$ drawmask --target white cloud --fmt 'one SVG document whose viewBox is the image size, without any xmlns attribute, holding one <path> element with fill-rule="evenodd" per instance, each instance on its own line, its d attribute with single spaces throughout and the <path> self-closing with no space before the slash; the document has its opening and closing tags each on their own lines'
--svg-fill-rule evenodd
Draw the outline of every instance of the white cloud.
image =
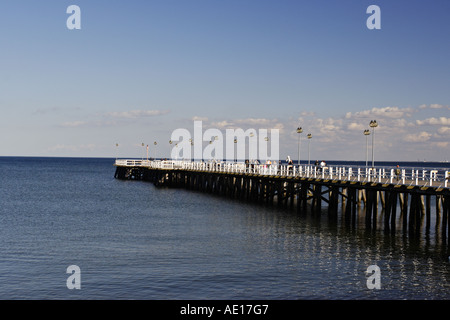
<svg viewBox="0 0 450 320">
<path fill-rule="evenodd" d="M 208 121 L 208 117 L 193 116 L 191 120 L 194 121 Z"/>
<path fill-rule="evenodd" d="M 110 116 L 117 118 L 125 118 L 127 119 L 145 117 L 150 117 L 163 115 L 169 113 L 169 111 L 165 110 L 129 110 L 131 111 L 117 112 L 110 112 L 105 115 Z"/>
<path fill-rule="evenodd" d="M 411 126 L 414 124 L 408 123 L 409 122 L 405 119 L 395 119 L 393 120 L 392 121 L 392 126 L 397 128 L 401 128 L 409 126 Z"/>
<path fill-rule="evenodd" d="M 216 122 L 212 122 L 211 125 L 211 126 L 218 129 L 223 129 L 230 128 L 235 125 L 233 124 L 235 123 L 230 122 L 226 120 L 222 121 Z"/>
<path fill-rule="evenodd" d="M 129 110 L 131 111 L 117 112 L 110 112 L 96 115 L 97 119 L 87 120 L 89 121 L 83 121 L 77 120 L 64 122 L 60 124 L 61 127 L 72 128 L 87 126 L 96 127 L 113 126 L 118 124 L 118 121 L 125 121 L 131 119 L 135 119 L 158 116 L 166 114 L 170 112 L 165 110 Z"/>
<path fill-rule="evenodd" d="M 43 108 L 39 108 L 32 112 L 34 113 L 31 114 L 36 115 L 42 115 L 55 114 L 59 114 L 76 111 L 80 111 L 82 109 L 78 107 L 45 107 Z"/>
<path fill-rule="evenodd" d="M 61 124 L 61 126 L 66 127 L 78 127 L 83 126 L 88 124 L 88 122 L 86 121 L 73 121 L 69 122 L 65 122 Z"/>
<path fill-rule="evenodd" d="M 351 130 L 355 130 L 364 131 L 362 130 L 367 129 L 367 126 L 362 125 L 364 124 L 358 123 L 353 122 L 347 125 L 347 129 Z"/>
<path fill-rule="evenodd" d="M 450 145 L 450 143 L 447 141 L 443 142 L 434 142 L 430 144 L 433 146 L 439 148 L 445 149 L 449 147 Z"/>
<path fill-rule="evenodd" d="M 404 139 L 405 141 L 412 142 L 424 142 L 430 140 L 432 134 L 424 131 L 417 134 L 413 133 L 411 134 L 407 134 Z"/>
<path fill-rule="evenodd" d="M 437 118 L 433 117 L 432 118 L 428 118 L 424 120 L 416 120 L 417 125 L 421 126 L 422 125 L 450 125 L 450 118 L 442 117 Z"/>
<path fill-rule="evenodd" d="M 62 127 L 69 128 L 88 127 L 86 126 L 94 127 L 98 127 L 113 126 L 117 125 L 117 121 L 102 121 L 99 120 L 95 121 L 76 121 L 64 122 L 59 126 Z"/>
<path fill-rule="evenodd" d="M 280 130 L 281 133 L 284 129 L 284 124 L 282 123 L 277 123 L 271 128 L 269 129 L 276 129 Z"/>
<path fill-rule="evenodd" d="M 439 134 L 443 135 L 450 134 L 450 127 L 444 126 L 445 127 L 441 127 L 437 130 Z"/>
<path fill-rule="evenodd" d="M 340 141 L 345 138 L 346 135 L 343 129 L 343 119 L 338 119 L 328 118 L 326 119 L 315 119 L 308 124 L 304 128 L 308 133 L 312 133 L 317 139 L 319 141 L 326 143 L 330 143 L 333 141 Z"/>
<path fill-rule="evenodd" d="M 375 130 L 375 141 L 377 158 L 382 159 L 417 159 L 418 155 L 422 153 L 420 157 L 428 159 L 427 154 L 434 148 L 441 150 L 447 144 L 444 140 L 450 132 L 450 125 L 442 126 L 450 119 L 443 117 L 431 118 L 429 112 L 420 113 L 421 106 L 414 107 L 395 107 L 375 108 L 358 112 L 344 112 L 340 115 L 327 118 L 316 116 L 301 117 L 297 119 L 281 119 L 277 121 L 282 123 L 288 135 L 281 136 L 280 144 L 282 152 L 292 153 L 296 148 L 299 135 L 295 132 L 298 126 L 303 127 L 302 142 L 302 157 L 305 157 L 305 148 L 306 134 L 311 133 L 313 137 L 311 141 L 311 151 L 312 157 L 323 157 L 360 160 L 365 158 L 366 136 L 362 135 L 365 129 L 369 129 L 372 135 L 372 130 L 369 126 L 370 119 L 376 119 L 379 125 Z M 426 105 L 427 111 L 445 113 L 446 109 L 437 105 Z M 424 124 L 437 124 L 436 128 L 418 130 L 418 122 Z M 435 156 L 437 160 L 440 156 L 440 151 Z"/>
<path fill-rule="evenodd" d="M 283 129 L 285 125 L 276 119 L 254 118 L 246 118 L 244 119 L 237 119 L 227 120 L 212 122 L 210 126 L 218 129 L 237 128 L 243 128 L 241 129 L 252 128 L 276 129 Z"/>
<path fill-rule="evenodd" d="M 375 107 L 370 110 L 366 110 L 354 113 L 350 112 L 346 113 L 345 118 L 350 119 L 354 118 L 356 119 L 378 118 L 393 118 L 391 119 L 410 117 L 414 110 L 411 108 L 387 107 L 381 108 L 377 108 Z"/>
<path fill-rule="evenodd" d="M 445 106 L 440 104 L 431 104 L 429 105 L 423 104 L 419 106 L 419 109 L 428 109 L 426 108 L 433 109 L 442 109 L 447 108 L 448 110 L 449 106 Z"/>
<path fill-rule="evenodd" d="M 86 150 L 90 151 L 94 151 L 96 149 L 96 145 L 91 143 L 92 144 L 72 145 L 60 144 L 47 148 L 48 151 L 65 151 L 78 152 Z"/>
<path fill-rule="evenodd" d="M 235 120 L 236 123 L 241 125 L 256 126 L 263 126 L 265 127 L 270 126 L 277 120 L 273 120 L 262 118 L 249 118 L 245 119 L 239 119 Z"/>
</svg>

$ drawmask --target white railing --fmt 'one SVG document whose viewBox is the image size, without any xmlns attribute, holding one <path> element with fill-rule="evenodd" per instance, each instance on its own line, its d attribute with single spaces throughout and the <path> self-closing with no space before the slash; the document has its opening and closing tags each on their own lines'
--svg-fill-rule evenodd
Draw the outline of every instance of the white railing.
<svg viewBox="0 0 450 320">
<path fill-rule="evenodd" d="M 259 175 L 296 177 L 335 180 L 357 182 L 375 182 L 389 184 L 425 186 L 430 186 L 444 188 L 449 188 L 450 172 L 448 169 L 400 169 L 399 172 L 395 169 L 391 168 L 375 168 L 340 166 L 329 166 L 322 168 L 311 165 L 302 165 L 298 166 L 265 164 L 248 164 L 240 162 L 204 162 L 160 160 L 139 160 L 119 159 L 115 161 L 115 166 L 136 167 L 142 167 L 160 169 L 172 169 L 195 170 L 214 172 L 237 173 L 255 174 Z"/>
</svg>

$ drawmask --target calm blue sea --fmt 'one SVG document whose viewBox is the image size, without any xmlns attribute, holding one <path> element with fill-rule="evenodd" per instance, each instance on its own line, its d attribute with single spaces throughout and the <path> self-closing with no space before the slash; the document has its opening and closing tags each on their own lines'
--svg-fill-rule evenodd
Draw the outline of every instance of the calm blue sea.
<svg viewBox="0 0 450 320">
<path fill-rule="evenodd" d="M 411 240 L 400 232 L 396 236 L 386 235 L 381 231 L 370 232 L 361 227 L 353 228 L 328 221 L 326 213 L 319 219 L 287 211 L 185 190 L 158 188 L 149 183 L 137 181 L 123 181 L 114 179 L 113 159 L 0 157 L 0 299 L 150 299 L 154 300 L 183 299 L 274 299 L 450 299 L 450 266 L 447 247 L 439 240 L 440 233 L 433 229 L 418 240 Z M 66 270 L 71 264 L 80 267 L 80 289 L 68 289 Z M 380 267 L 380 289 L 368 289 L 366 269 L 373 265 Z"/>
</svg>

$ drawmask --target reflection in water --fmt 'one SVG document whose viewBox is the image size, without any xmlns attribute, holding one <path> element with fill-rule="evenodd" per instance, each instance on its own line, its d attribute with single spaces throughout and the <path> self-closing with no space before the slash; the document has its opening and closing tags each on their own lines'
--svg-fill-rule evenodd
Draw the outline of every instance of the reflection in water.
<svg viewBox="0 0 450 320">
<path fill-rule="evenodd" d="M 449 290 L 450 267 L 448 261 L 448 246 L 442 241 L 439 225 L 432 226 L 428 232 L 416 237 L 409 237 L 407 233 L 402 232 L 401 223 L 397 223 L 399 233 L 391 234 L 383 231 L 382 211 L 378 213 L 378 224 L 376 230 L 365 229 L 363 206 L 358 213 L 358 222 L 354 225 L 346 224 L 341 215 L 337 221 L 328 219 L 326 207 L 321 214 L 313 216 L 310 212 L 301 215 L 296 212 L 242 204 L 247 209 L 245 223 L 248 228 L 246 243 L 252 243 L 249 247 L 254 248 L 255 239 L 260 242 L 259 247 L 262 261 L 278 260 L 280 264 L 279 270 L 292 271 L 292 285 L 297 287 L 299 298 L 340 299 L 358 298 L 363 299 L 441 299 L 450 297 Z M 382 289 L 377 292 L 367 289 L 365 272 L 370 265 L 380 266 Z M 242 214 L 235 214 L 236 224 L 242 223 Z M 402 216 L 396 218 L 401 222 Z"/>
</svg>

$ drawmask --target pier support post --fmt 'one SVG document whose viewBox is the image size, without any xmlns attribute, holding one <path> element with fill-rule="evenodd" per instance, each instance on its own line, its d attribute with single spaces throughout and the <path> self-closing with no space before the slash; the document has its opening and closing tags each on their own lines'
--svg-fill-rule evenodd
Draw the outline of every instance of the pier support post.
<svg viewBox="0 0 450 320">
<path fill-rule="evenodd" d="M 371 228 L 372 214 L 374 198 L 374 194 L 373 190 L 366 189 L 365 191 L 366 195 L 365 214 L 365 220 L 366 228 L 369 229 Z"/>
<path fill-rule="evenodd" d="M 390 218 L 392 206 L 392 193 L 394 192 L 389 191 L 385 191 L 385 198 L 384 211 L 385 209 L 384 216 L 384 229 L 386 233 L 389 232 L 390 228 Z"/>
<path fill-rule="evenodd" d="M 345 223 L 348 224 L 351 222 L 353 215 L 354 205 L 356 202 L 356 196 L 355 198 L 356 193 L 356 189 L 354 188 L 347 188 L 347 198 L 345 206 Z"/>
<path fill-rule="evenodd" d="M 420 195 L 416 193 L 412 193 L 411 196 L 410 210 L 409 217 L 409 232 L 410 236 L 417 236 L 418 232 L 420 229 Z"/>
<path fill-rule="evenodd" d="M 399 194 L 401 195 L 401 199 L 403 199 L 403 201 L 401 201 L 402 208 L 401 212 L 403 220 L 403 229 L 405 233 L 407 229 L 408 205 L 408 193 L 404 192 L 406 193 Z"/>
<path fill-rule="evenodd" d="M 442 199 L 443 204 L 442 209 L 443 209 L 442 214 L 442 236 L 443 242 L 446 242 L 447 232 L 447 223 L 450 206 L 450 197 L 448 196 L 443 196 Z"/>
<path fill-rule="evenodd" d="M 339 187 L 335 186 L 333 186 L 332 188 L 331 186 L 331 191 L 329 199 L 328 213 L 331 218 L 333 218 L 333 221 L 337 216 L 338 209 L 339 195 Z M 321 199 L 318 200 L 321 201 Z"/>
<path fill-rule="evenodd" d="M 395 233 L 396 225 L 396 218 L 397 206 L 398 194 L 396 191 L 392 191 L 390 196 L 391 208 L 391 214 L 390 221 L 391 229 L 391 233 Z"/>
<path fill-rule="evenodd" d="M 426 195 L 425 202 L 426 200 L 426 232 L 429 233 L 431 218 L 431 197 L 430 195 Z"/>
<path fill-rule="evenodd" d="M 313 213 L 319 213 L 320 215 L 321 207 L 321 197 L 322 185 L 320 184 L 314 184 L 313 187 L 313 196 L 312 209 Z"/>
</svg>

